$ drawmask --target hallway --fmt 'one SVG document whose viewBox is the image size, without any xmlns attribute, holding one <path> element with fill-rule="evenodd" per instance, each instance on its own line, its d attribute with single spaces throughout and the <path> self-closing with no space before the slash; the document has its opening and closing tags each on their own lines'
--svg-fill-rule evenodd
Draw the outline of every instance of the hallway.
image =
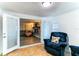
<svg viewBox="0 0 79 59">
<path fill-rule="evenodd" d="M 21 43 L 20 46 L 28 45 L 38 43 L 40 43 L 40 39 L 34 36 L 30 36 L 32 37 L 21 37 L 20 40 L 21 38 L 20 43 Z"/>
</svg>

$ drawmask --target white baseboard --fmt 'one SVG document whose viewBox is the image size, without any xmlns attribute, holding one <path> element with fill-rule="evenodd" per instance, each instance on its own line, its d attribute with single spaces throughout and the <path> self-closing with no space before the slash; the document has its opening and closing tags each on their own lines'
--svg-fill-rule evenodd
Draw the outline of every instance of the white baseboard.
<svg viewBox="0 0 79 59">
<path fill-rule="evenodd" d="M 29 47 L 41 44 L 43 43 L 36 43 L 34 44 L 22 46 L 19 48 L 17 49 Z"/>
</svg>

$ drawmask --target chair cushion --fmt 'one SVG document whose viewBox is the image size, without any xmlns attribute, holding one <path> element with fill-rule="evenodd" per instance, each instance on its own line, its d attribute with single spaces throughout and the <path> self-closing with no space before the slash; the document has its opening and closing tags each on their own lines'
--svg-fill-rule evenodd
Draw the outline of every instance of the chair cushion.
<svg viewBox="0 0 79 59">
<path fill-rule="evenodd" d="M 59 50 L 60 49 L 60 45 L 52 42 L 51 42 L 46 45 L 50 47 L 50 48 Z"/>
<path fill-rule="evenodd" d="M 65 38 L 62 37 L 59 41 L 60 42 L 66 42 Z"/>
</svg>

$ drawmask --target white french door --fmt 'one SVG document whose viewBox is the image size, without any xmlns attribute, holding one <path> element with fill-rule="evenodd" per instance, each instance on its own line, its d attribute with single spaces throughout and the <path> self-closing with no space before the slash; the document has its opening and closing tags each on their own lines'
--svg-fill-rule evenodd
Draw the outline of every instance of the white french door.
<svg viewBox="0 0 79 59">
<path fill-rule="evenodd" d="M 4 55 L 18 48 L 19 46 L 19 18 L 12 15 L 4 14 L 3 15 L 3 55 Z"/>
</svg>

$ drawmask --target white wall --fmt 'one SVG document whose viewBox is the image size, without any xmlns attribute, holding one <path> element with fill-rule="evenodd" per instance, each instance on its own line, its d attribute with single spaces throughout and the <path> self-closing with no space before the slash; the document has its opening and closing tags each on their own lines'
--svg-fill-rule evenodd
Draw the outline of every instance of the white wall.
<svg viewBox="0 0 79 59">
<path fill-rule="evenodd" d="M 51 23 L 49 18 L 42 18 L 42 27 L 43 33 L 42 31 L 43 37 L 43 39 L 49 39 L 51 31 Z"/>
<path fill-rule="evenodd" d="M 53 18 L 50 20 L 51 24 L 51 32 L 56 32 L 60 31 L 59 25 L 60 27 L 59 23 L 56 18 Z"/>
<path fill-rule="evenodd" d="M 19 18 L 20 19 L 21 18 L 28 19 L 32 19 L 36 21 L 37 20 L 41 20 L 41 24 L 42 22 L 41 27 L 41 41 L 43 44 L 43 38 L 44 40 L 43 36 L 43 32 L 42 34 L 43 30 L 43 22 L 44 24 L 42 17 L 35 16 L 24 14 L 17 13 L 9 11 L 6 11 L 4 10 L 0 12 L 5 13 L 13 15 Z"/>
<path fill-rule="evenodd" d="M 59 25 L 57 24 L 57 20 L 52 16 L 50 17 L 42 17 L 42 39 L 48 39 L 50 38 L 51 32 L 58 31 L 59 29 L 58 30 Z M 43 41 L 44 40 L 42 40 L 42 41 Z"/>
<path fill-rule="evenodd" d="M 60 25 L 58 25 L 56 20 L 53 16 L 49 17 L 41 17 L 29 15 L 17 13 L 8 11 L 3 11 L 1 12 L 11 14 L 20 18 L 31 19 L 37 20 L 41 20 L 41 24 L 42 22 L 41 27 L 41 42 L 43 42 L 43 39 L 46 39 L 44 38 L 49 39 L 50 38 L 51 32 L 56 31 L 58 31 L 58 26 Z"/>
<path fill-rule="evenodd" d="M 0 54 L 2 51 L 2 16 L 0 14 Z"/>
<path fill-rule="evenodd" d="M 31 15 L 19 13 L 10 11 L 5 10 L 1 10 L 2 14 L 3 13 L 11 14 L 20 18 L 31 19 L 35 19 L 36 20 L 42 18 L 40 17 Z"/>
<path fill-rule="evenodd" d="M 60 26 L 59 27 L 61 32 L 65 32 L 68 33 L 69 37 L 69 44 L 72 45 L 78 45 L 79 47 L 79 9 L 75 9 L 77 10 L 74 10 L 70 12 L 68 12 L 56 17 L 56 18 L 58 21 Z"/>
</svg>

